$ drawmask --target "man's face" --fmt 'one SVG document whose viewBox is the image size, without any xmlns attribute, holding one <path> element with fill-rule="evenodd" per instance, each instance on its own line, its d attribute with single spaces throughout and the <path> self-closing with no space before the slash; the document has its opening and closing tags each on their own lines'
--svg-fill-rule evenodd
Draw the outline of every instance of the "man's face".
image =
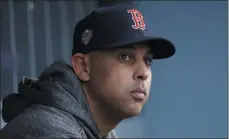
<svg viewBox="0 0 229 139">
<path fill-rule="evenodd" d="M 126 48 L 121 48 L 103 51 L 98 51 L 90 53 L 89 76 L 89 80 L 87 83 L 87 87 L 92 96 L 93 99 L 100 103 L 101 107 L 104 107 L 105 110 L 110 112 L 112 115 L 119 116 L 119 118 L 126 118 L 138 115 L 141 111 L 148 98 L 151 84 L 151 71 L 150 67 L 152 60 L 152 55 L 147 45 L 137 44 L 132 47 Z"/>
</svg>

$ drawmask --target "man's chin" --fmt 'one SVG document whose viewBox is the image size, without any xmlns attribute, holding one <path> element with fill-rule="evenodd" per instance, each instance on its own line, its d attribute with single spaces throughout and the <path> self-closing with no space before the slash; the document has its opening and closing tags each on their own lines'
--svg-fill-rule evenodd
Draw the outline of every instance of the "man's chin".
<svg viewBox="0 0 229 139">
<path fill-rule="evenodd" d="M 120 121 L 133 117 L 138 116 L 142 111 L 143 105 L 139 104 L 134 104 L 133 106 L 133 104 L 128 106 L 127 103 L 125 106 L 127 107 L 123 107 L 119 108 L 117 106 L 115 112 L 116 110 L 115 114 L 114 112 L 112 116 L 116 115 L 119 120 Z"/>
<path fill-rule="evenodd" d="M 132 108 L 124 112 L 125 118 L 125 119 L 137 116 L 141 113 L 142 109 L 142 107 L 137 107 L 139 108 Z"/>
</svg>

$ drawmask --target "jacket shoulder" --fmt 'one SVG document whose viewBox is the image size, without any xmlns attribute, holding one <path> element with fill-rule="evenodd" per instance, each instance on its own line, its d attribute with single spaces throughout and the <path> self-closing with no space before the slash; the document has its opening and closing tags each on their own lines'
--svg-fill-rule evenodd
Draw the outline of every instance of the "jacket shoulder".
<svg viewBox="0 0 229 139">
<path fill-rule="evenodd" d="M 85 138 L 86 136 L 82 128 L 71 114 L 68 113 L 55 108 L 37 104 L 35 105 L 30 106 L 32 107 L 26 109 L 24 112 L 20 114 L 9 122 L 0 132 L 0 135 L 4 133 L 17 135 L 22 137 L 31 138 L 38 138 L 36 137 L 42 138 L 46 137 L 57 138 Z"/>
</svg>

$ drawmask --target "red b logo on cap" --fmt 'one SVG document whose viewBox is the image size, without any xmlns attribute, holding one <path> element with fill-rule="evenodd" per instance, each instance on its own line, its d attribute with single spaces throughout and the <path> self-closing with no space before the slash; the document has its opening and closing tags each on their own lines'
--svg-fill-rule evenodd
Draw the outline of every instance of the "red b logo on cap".
<svg viewBox="0 0 229 139">
<path fill-rule="evenodd" d="M 146 26 L 144 22 L 142 14 L 137 10 L 135 9 L 131 9 L 126 12 L 131 13 L 132 17 L 133 20 L 135 24 L 131 26 L 135 29 L 138 29 L 145 30 L 145 26 Z"/>
</svg>

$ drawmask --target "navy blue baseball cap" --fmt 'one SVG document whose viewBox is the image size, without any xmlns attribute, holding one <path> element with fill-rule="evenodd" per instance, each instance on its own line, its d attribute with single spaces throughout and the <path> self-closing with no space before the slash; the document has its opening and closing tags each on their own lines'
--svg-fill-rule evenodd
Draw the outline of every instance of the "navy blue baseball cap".
<svg viewBox="0 0 229 139">
<path fill-rule="evenodd" d="M 153 59 L 162 59 L 170 57 L 175 54 L 175 46 L 168 40 L 164 38 L 155 36 L 147 36 L 145 32 L 147 26 L 144 21 L 142 13 L 136 8 L 132 6 L 128 5 L 114 5 L 112 6 L 99 8 L 93 11 L 87 16 L 77 23 L 74 33 L 73 40 L 73 45 L 72 56 L 76 53 L 81 53 L 85 54 L 94 51 L 101 50 L 105 50 L 111 48 L 116 48 L 126 46 L 131 46 L 131 44 L 142 43 L 147 43 L 151 48 L 153 55 Z"/>
</svg>

